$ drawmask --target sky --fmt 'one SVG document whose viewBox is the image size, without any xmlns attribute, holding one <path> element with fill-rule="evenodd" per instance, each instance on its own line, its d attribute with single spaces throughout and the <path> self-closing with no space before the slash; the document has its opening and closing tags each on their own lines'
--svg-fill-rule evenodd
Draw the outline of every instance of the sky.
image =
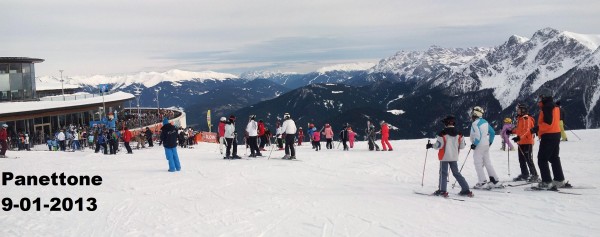
<svg viewBox="0 0 600 237">
<path fill-rule="evenodd" d="M 0 17 L 0 57 L 30 57 L 46 59 L 43 63 L 36 64 L 36 76 L 60 76 L 59 70 L 64 70 L 63 75 L 114 75 L 144 71 L 162 72 L 172 69 L 196 71 L 212 71 L 237 74 L 244 72 L 261 70 L 291 72 L 304 72 L 315 71 L 322 67 L 343 63 L 374 62 L 393 55 L 398 51 L 423 50 L 432 45 L 447 47 L 493 47 L 501 44 L 514 34 L 529 37 L 536 31 L 545 27 L 586 34 L 600 34 L 600 0 L 552 1 L 545 0 L 523 1 L 430 1 L 372 0 L 368 1 L 348 0 L 307 0 L 297 1 L 275 0 L 225 0 L 217 1 L 195 0 L 113 0 L 93 1 L 71 0 L 1 0 L 0 7 L 4 10 Z"/>
</svg>

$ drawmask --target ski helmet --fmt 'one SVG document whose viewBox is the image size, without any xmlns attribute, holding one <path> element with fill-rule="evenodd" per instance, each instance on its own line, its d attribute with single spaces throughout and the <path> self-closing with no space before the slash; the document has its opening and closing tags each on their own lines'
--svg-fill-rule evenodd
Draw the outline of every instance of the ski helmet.
<svg viewBox="0 0 600 237">
<path fill-rule="evenodd" d="M 2 127 L 4 128 L 8 128 L 8 125 L 7 124 L 3 124 Z"/>
<path fill-rule="evenodd" d="M 548 88 L 540 88 L 538 91 L 538 96 L 542 98 L 543 99 L 548 98 L 552 98 L 552 94 L 553 94 L 551 90 Z"/>
<path fill-rule="evenodd" d="M 289 113 L 285 113 L 284 115 L 284 119 L 290 119 L 290 114 Z"/>
<path fill-rule="evenodd" d="M 299 127 L 300 130 L 302 130 L 302 127 Z"/>
<path fill-rule="evenodd" d="M 225 122 L 226 120 L 226 118 L 225 117 L 222 117 L 221 116 L 220 121 Z"/>
<path fill-rule="evenodd" d="M 236 117 L 234 115 L 230 115 L 230 118 L 229 116 L 230 121 L 235 121 Z"/>
<path fill-rule="evenodd" d="M 476 106 L 472 109 L 471 116 L 480 117 L 482 117 L 484 113 L 483 107 L 482 109 L 480 106 Z"/>
<path fill-rule="evenodd" d="M 455 117 L 453 115 L 449 115 L 445 117 L 442 121 L 442 122 L 445 126 L 454 125 L 455 125 Z"/>
<path fill-rule="evenodd" d="M 382 120 L 380 121 L 380 125 L 383 125 L 385 122 L 386 121 Z"/>
<path fill-rule="evenodd" d="M 505 123 L 510 123 L 508 124 L 512 123 L 512 119 L 507 117 L 508 118 L 506 118 L 502 121 Z"/>
</svg>

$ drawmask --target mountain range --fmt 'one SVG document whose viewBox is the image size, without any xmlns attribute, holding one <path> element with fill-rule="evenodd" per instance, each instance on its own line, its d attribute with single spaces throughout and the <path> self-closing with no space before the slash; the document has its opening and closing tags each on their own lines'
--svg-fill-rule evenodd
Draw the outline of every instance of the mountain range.
<svg viewBox="0 0 600 237">
<path fill-rule="evenodd" d="M 175 70 L 164 73 L 148 73 L 104 79 L 100 76 L 71 79 L 71 83 L 90 86 L 95 86 L 99 82 L 112 84 L 114 89 L 132 91 L 137 87 L 142 87 L 142 104 L 150 106 L 157 102 L 155 89 L 160 87 L 159 98 L 161 106 L 178 106 L 188 111 L 188 123 L 202 128 L 205 112 L 209 109 L 216 110 L 215 117 L 235 113 L 240 118 L 253 113 L 273 127 L 276 118 L 289 111 L 300 125 L 313 122 L 320 126 L 327 122 L 339 128 L 346 122 L 356 126 L 359 131 L 363 130 L 367 119 L 374 121 L 386 120 L 397 128 L 392 134 L 392 138 L 410 138 L 432 136 L 440 127 L 439 120 L 447 114 L 455 114 L 462 123 L 458 126 L 464 131 L 469 126 L 468 113 L 473 106 L 483 106 L 486 110 L 485 116 L 494 126 L 499 127 L 504 117 L 514 117 L 514 108 L 519 102 L 528 105 L 531 113 L 537 114 L 536 93 L 540 88 L 548 88 L 552 90 L 556 99 L 561 101 L 566 115 L 564 119 L 569 128 L 596 128 L 600 126 L 600 109 L 597 102 L 600 98 L 600 35 L 586 35 L 546 28 L 537 31 L 529 38 L 512 35 L 503 44 L 490 48 L 475 47 L 462 49 L 433 46 L 423 51 L 401 51 L 374 64 L 359 64 L 335 66 L 308 73 L 266 72 L 247 72 L 239 76 L 213 72 L 198 73 Z"/>
</svg>

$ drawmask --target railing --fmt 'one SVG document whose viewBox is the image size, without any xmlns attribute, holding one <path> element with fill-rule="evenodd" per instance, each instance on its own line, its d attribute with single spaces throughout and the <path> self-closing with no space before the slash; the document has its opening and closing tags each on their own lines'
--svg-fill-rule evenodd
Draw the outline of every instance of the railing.
<svg viewBox="0 0 600 237">
<path fill-rule="evenodd" d="M 82 94 L 74 94 L 64 95 L 48 96 L 39 98 L 40 101 L 71 101 L 81 99 L 87 99 L 92 98 L 99 97 L 103 96 L 100 94 L 80 93 Z M 114 92 L 109 92 L 104 94 L 105 96 L 108 95 L 112 94 Z"/>
</svg>

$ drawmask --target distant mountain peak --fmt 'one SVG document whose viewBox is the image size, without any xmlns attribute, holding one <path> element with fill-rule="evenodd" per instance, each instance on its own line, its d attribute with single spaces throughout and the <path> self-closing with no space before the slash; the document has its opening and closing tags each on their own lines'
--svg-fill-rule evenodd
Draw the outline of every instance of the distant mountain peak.
<svg viewBox="0 0 600 237">
<path fill-rule="evenodd" d="M 361 63 L 354 63 L 340 64 L 323 67 L 316 71 L 323 74 L 332 71 L 362 71 L 367 70 L 371 68 L 376 65 L 375 63 L 365 62 Z"/>
<path fill-rule="evenodd" d="M 550 38 L 551 38 L 555 37 L 561 33 L 559 30 L 552 28 L 548 27 L 539 30 L 535 32 L 532 38 L 533 39 L 538 39 L 542 41 L 544 41 Z"/>
<path fill-rule="evenodd" d="M 240 78 L 251 80 L 262 78 L 270 78 L 280 76 L 284 76 L 300 74 L 296 72 L 291 72 L 271 71 L 247 71 L 249 72 L 245 72 L 240 75 Z"/>
</svg>

